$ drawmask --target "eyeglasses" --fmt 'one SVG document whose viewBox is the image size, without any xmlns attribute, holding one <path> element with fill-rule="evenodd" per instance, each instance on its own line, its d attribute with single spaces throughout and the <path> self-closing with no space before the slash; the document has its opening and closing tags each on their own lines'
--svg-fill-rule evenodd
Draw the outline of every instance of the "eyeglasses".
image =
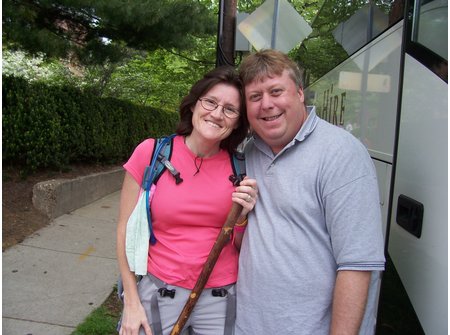
<svg viewBox="0 0 450 335">
<path fill-rule="evenodd" d="M 219 104 L 213 100 L 208 98 L 201 98 L 197 99 L 201 102 L 202 107 L 206 109 L 207 110 L 212 111 L 216 110 L 220 105 L 222 107 L 222 111 L 225 116 L 231 119 L 234 119 L 239 117 L 240 115 L 239 111 L 238 111 L 231 107 L 227 107 Z"/>
</svg>

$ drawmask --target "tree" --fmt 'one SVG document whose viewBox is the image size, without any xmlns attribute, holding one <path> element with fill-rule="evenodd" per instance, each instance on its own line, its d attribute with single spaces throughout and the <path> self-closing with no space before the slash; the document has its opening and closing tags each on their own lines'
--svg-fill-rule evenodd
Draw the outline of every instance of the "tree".
<svg viewBox="0 0 450 335">
<path fill-rule="evenodd" d="M 43 54 L 38 54 L 33 57 L 22 51 L 13 51 L 3 48 L 2 53 L 2 75 L 8 76 L 21 77 L 28 81 L 38 81 L 50 83 L 54 85 L 65 84 L 72 78 L 66 67 L 60 62 L 46 60 Z"/>
<path fill-rule="evenodd" d="M 193 51 L 187 56 L 168 50 L 161 49 L 144 54 L 136 55 L 129 61 L 115 69 L 109 82 L 106 86 L 104 92 L 104 96 L 113 96 L 121 99 L 128 100 L 141 105 L 147 105 L 158 108 L 162 108 L 171 111 L 177 111 L 180 101 L 188 92 L 193 83 L 197 80 L 205 73 L 215 67 L 213 61 L 206 62 L 201 59 L 211 59 L 214 55 L 214 39 L 208 49 L 204 43 L 202 48 L 198 47 L 197 51 Z"/>
<path fill-rule="evenodd" d="M 237 0 L 219 0 L 220 5 L 219 20 L 219 27 L 217 35 L 217 51 L 216 64 L 217 66 L 226 65 L 235 65 L 234 56 L 234 52 L 236 21 L 236 16 Z"/>
<path fill-rule="evenodd" d="M 161 48 L 173 48 L 184 49 L 189 47 L 195 37 L 216 34 L 217 18 L 203 2 L 180 0 L 137 0 L 133 1 L 111 0 L 4 0 L 3 4 L 3 42 L 13 47 L 20 47 L 33 53 L 42 52 L 51 57 L 64 58 L 74 58 L 86 64 L 101 63 L 106 61 L 117 62 L 125 56 L 124 47 L 149 51 Z"/>
</svg>

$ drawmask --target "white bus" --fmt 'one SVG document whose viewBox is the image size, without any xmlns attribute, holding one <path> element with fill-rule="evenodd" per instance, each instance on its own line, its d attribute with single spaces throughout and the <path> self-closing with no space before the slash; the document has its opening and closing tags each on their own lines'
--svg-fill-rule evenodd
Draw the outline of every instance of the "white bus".
<svg viewBox="0 0 450 335">
<path fill-rule="evenodd" d="M 378 313 L 377 334 L 447 334 L 448 328 L 448 173 L 448 78 L 447 74 L 448 54 L 448 0 L 361 1 L 358 8 L 334 29 L 333 34 L 337 45 L 347 53 L 347 58 L 317 80 L 306 87 L 307 104 L 316 105 L 319 116 L 349 131 L 366 145 L 376 167 L 378 176 L 386 250 L 388 261 L 381 285 Z M 354 5 L 359 1 L 325 1 L 323 11 L 328 6 L 336 10 L 350 3 Z"/>
</svg>

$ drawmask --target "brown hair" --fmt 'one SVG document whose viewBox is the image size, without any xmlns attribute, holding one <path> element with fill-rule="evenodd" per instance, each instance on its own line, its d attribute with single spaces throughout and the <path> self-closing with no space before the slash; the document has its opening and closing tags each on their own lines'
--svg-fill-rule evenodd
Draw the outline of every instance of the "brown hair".
<svg viewBox="0 0 450 335">
<path fill-rule="evenodd" d="M 246 85 L 256 80 L 260 80 L 266 77 L 281 76 L 284 70 L 288 71 L 290 77 L 299 88 L 303 88 L 302 72 L 294 61 L 290 59 L 287 55 L 279 51 L 271 49 L 265 49 L 251 54 L 244 59 L 241 64 L 239 69 L 239 73 L 244 85 Z"/>
<path fill-rule="evenodd" d="M 184 97 L 180 105 L 179 114 L 180 112 L 180 120 L 175 133 L 185 136 L 190 135 L 193 129 L 191 108 L 195 105 L 200 97 L 201 97 L 217 84 L 222 83 L 230 85 L 234 87 L 239 91 L 240 99 L 240 104 L 239 108 L 240 114 L 238 121 L 238 127 L 225 139 L 220 142 L 220 147 L 231 153 L 236 150 L 237 146 L 244 140 L 248 132 L 248 121 L 246 117 L 244 94 L 242 82 L 239 77 L 237 71 L 231 66 L 221 66 L 207 73 L 191 87 L 189 94 Z"/>
</svg>

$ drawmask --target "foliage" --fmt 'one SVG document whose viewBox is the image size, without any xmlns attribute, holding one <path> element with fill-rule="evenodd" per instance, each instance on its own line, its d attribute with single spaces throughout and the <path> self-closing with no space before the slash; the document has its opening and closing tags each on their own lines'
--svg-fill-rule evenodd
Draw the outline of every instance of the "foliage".
<svg viewBox="0 0 450 335">
<path fill-rule="evenodd" d="M 117 62 L 125 56 L 127 47 L 142 50 L 155 50 L 159 48 L 175 48 L 184 49 L 190 46 L 194 37 L 214 34 L 216 27 L 216 18 L 201 1 L 169 0 L 139 0 L 128 2 L 120 0 L 102 0 L 98 1 L 84 0 L 4 0 L 3 5 L 3 39 L 13 47 L 20 47 L 33 53 L 42 52 L 51 57 L 76 59 L 85 64 L 112 62 Z"/>
<path fill-rule="evenodd" d="M 100 99 L 88 92 L 82 92 L 72 87 L 64 86 L 49 86 L 44 83 L 27 83 L 23 78 L 3 77 L 2 87 L 3 91 L 3 113 L 2 117 L 3 143 L 3 162 L 22 166 L 25 172 L 30 172 L 42 167 L 61 168 L 70 163 L 83 161 L 112 163 L 120 161 L 128 157 L 134 147 L 144 138 L 159 136 L 173 132 L 179 115 L 161 110 L 136 105 L 113 98 Z"/>
<path fill-rule="evenodd" d="M 162 49 L 151 52 L 135 52 L 129 50 L 128 58 L 120 63 L 108 63 L 88 66 L 77 69 L 77 74 L 72 73 L 64 63 L 56 61 L 50 61 L 41 53 L 34 57 L 23 51 L 14 51 L 3 47 L 3 75 L 21 77 L 30 82 L 44 82 L 50 85 L 70 85 L 90 92 L 100 97 L 113 97 L 140 105 L 150 106 L 171 111 L 176 111 L 182 98 L 187 94 L 192 84 L 201 77 L 201 75 L 214 67 L 215 39 L 196 39 L 196 44 L 189 53 Z"/>
<path fill-rule="evenodd" d="M 56 61 L 49 61 L 42 52 L 32 56 L 21 50 L 14 51 L 3 47 L 2 54 L 2 75 L 20 77 L 28 81 L 35 81 L 50 82 L 55 85 L 66 84 L 73 81 L 73 77 L 67 68 L 63 63 Z"/>
<path fill-rule="evenodd" d="M 214 35 L 217 28 L 217 4 L 213 1 L 202 0 L 196 1 L 159 1 L 151 0 L 130 2 L 125 7 L 123 1 L 61 1 L 9 0 L 4 2 L 3 19 L 4 61 L 5 74 L 22 77 L 30 81 L 42 81 L 59 85 L 67 84 L 81 88 L 100 97 L 115 97 L 137 104 L 176 111 L 181 99 L 188 91 L 191 85 L 205 72 L 214 66 L 216 41 Z M 34 58 L 24 51 L 17 50 L 19 46 L 36 53 Z M 49 61 L 58 57 L 65 61 Z M 79 60 L 85 63 L 80 67 Z"/>
<path fill-rule="evenodd" d="M 345 51 L 334 39 L 331 33 L 322 35 L 320 38 L 311 38 L 306 41 L 299 48 L 295 49 L 291 52 L 291 56 L 305 71 L 305 81 L 306 85 L 314 82 L 331 69 L 338 65 L 340 62 L 348 57 Z"/>
<path fill-rule="evenodd" d="M 239 0 L 237 6 L 237 10 L 242 13 L 251 13 L 259 7 L 264 1 L 265 0 Z"/>
<path fill-rule="evenodd" d="M 157 50 L 144 55 L 136 55 L 129 62 L 116 68 L 112 74 L 111 79 L 104 91 L 104 96 L 112 96 L 129 100 L 137 104 L 148 105 L 169 110 L 176 111 L 182 98 L 186 95 L 194 82 L 200 78 L 202 74 L 210 70 L 214 67 L 214 54 L 215 50 L 214 41 L 206 41 L 204 39 L 198 42 L 198 44 L 203 43 L 205 46 L 194 49 L 187 55 L 164 49 Z"/>
<path fill-rule="evenodd" d="M 104 306 L 100 306 L 89 315 L 83 323 L 78 326 L 72 334 L 73 335 L 103 335 L 116 334 L 117 319 L 109 313 L 109 311 Z"/>
</svg>

